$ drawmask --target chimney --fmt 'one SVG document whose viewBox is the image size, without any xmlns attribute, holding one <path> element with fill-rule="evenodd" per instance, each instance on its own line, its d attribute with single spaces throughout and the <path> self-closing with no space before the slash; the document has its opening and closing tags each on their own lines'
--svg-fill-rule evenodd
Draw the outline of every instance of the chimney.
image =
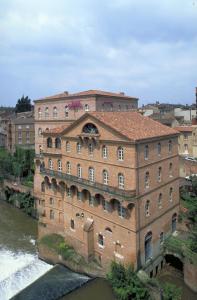
<svg viewBox="0 0 197 300">
<path fill-rule="evenodd" d="M 64 92 L 65 95 L 69 95 L 69 92 L 68 91 L 64 91 Z"/>
<path fill-rule="evenodd" d="M 124 96 L 126 94 L 123 92 L 119 92 L 119 94 Z"/>
</svg>

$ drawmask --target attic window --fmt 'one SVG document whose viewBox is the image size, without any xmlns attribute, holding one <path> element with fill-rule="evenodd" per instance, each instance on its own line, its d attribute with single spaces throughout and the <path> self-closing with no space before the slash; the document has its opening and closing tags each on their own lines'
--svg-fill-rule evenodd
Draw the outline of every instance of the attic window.
<svg viewBox="0 0 197 300">
<path fill-rule="evenodd" d="M 88 134 L 98 134 L 99 133 L 97 128 L 94 124 L 90 123 L 87 123 L 83 128 L 82 132 Z"/>
</svg>

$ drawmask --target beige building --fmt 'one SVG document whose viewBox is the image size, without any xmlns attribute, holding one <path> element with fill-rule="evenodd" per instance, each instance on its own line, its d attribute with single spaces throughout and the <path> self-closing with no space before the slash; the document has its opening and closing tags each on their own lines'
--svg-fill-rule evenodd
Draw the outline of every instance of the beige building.
<svg viewBox="0 0 197 300">
<path fill-rule="evenodd" d="M 181 126 L 175 127 L 176 130 L 180 132 L 178 141 L 179 147 L 179 154 L 185 156 L 197 157 L 197 127 L 196 125 L 193 125 L 189 126 Z"/>
<path fill-rule="evenodd" d="M 163 265 L 162 248 L 163 241 L 170 233 L 175 231 L 179 207 L 179 180 L 178 157 L 178 133 L 174 129 L 167 127 L 136 112 L 88 112 L 70 125 L 46 130 L 43 134 L 42 156 L 36 158 L 36 165 L 34 185 L 34 192 L 38 199 L 37 206 L 40 216 L 39 235 L 56 232 L 62 234 L 69 243 L 88 260 L 96 258 L 105 270 L 112 260 L 124 263 L 132 263 L 137 270 L 142 267 L 151 275 L 155 274 Z M 39 107 L 36 102 L 37 113 Z M 38 119 L 38 127 L 41 123 Z"/>
</svg>

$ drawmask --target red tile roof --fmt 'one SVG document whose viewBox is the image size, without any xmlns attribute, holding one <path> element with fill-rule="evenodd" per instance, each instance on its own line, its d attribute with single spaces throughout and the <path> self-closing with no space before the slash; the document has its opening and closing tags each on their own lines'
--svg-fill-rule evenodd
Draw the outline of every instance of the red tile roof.
<svg viewBox="0 0 197 300">
<path fill-rule="evenodd" d="M 138 99 L 138 98 L 125 95 L 124 93 L 118 93 L 108 92 L 100 90 L 86 90 L 88 91 L 84 91 L 76 93 L 71 94 L 67 92 L 62 93 L 46 97 L 37 100 L 46 100 L 55 99 L 68 98 L 84 96 L 103 96 L 110 97 L 125 98 L 134 99 Z"/>
<path fill-rule="evenodd" d="M 53 134 L 57 133 L 60 133 L 70 125 L 70 123 L 67 125 L 62 125 L 62 126 L 51 129 L 46 130 L 42 133 L 48 133 L 46 134 L 55 133 Z"/>
<path fill-rule="evenodd" d="M 193 131 L 193 127 L 191 126 L 178 126 L 174 128 L 176 130 L 180 132 L 192 132 Z"/>
<path fill-rule="evenodd" d="M 140 140 L 147 139 L 155 137 L 173 135 L 177 135 L 179 132 L 158 122 L 153 120 L 148 117 L 143 116 L 139 113 L 135 112 L 93 112 L 89 114 L 113 128 L 130 139 L 135 141 Z"/>
</svg>

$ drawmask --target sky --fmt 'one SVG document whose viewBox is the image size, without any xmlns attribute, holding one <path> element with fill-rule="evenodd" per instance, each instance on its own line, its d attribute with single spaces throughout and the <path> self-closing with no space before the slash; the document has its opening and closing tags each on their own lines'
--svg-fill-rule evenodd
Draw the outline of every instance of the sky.
<svg viewBox="0 0 197 300">
<path fill-rule="evenodd" d="M 140 101 L 139 105 L 157 101 L 171 103 L 180 103 L 191 104 L 195 99 L 195 88 L 197 84 L 197 0 L 0 0 L 0 105 L 15 105 L 16 101 L 24 94 L 29 96 L 32 100 L 67 91 L 71 93 L 91 89 L 99 89 L 116 92 L 124 92 L 128 95 L 138 97 Z"/>
</svg>

